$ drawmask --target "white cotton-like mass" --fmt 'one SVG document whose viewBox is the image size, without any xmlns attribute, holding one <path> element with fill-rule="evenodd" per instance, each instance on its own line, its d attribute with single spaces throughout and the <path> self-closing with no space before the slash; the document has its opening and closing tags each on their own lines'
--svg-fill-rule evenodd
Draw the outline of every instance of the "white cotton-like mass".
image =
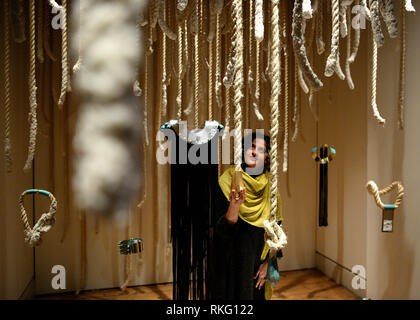
<svg viewBox="0 0 420 320">
<path fill-rule="evenodd" d="M 76 74 L 75 81 L 81 97 L 80 111 L 73 144 L 76 155 L 75 164 L 75 173 L 73 177 L 73 187 L 78 208 L 112 217 L 122 223 L 126 221 L 125 217 L 131 202 L 136 195 L 139 185 L 140 160 L 138 156 L 138 148 L 140 144 L 140 136 L 141 110 L 135 106 L 138 102 L 133 94 L 133 84 L 137 75 L 137 66 L 141 56 L 137 18 L 144 5 L 136 0 L 123 0 L 115 2 L 106 2 L 98 0 L 85 1 L 84 16 L 81 28 L 82 32 L 72 39 L 78 43 L 78 37 L 83 37 L 83 68 Z"/>
<path fill-rule="evenodd" d="M 303 0 L 302 7 L 302 14 L 305 19 L 311 19 L 312 17 L 313 11 L 311 3 L 311 0 Z"/>
<path fill-rule="evenodd" d="M 416 12 L 416 11 L 413 5 L 412 6 L 412 1 L 410 0 L 405 0 L 405 10 L 409 12 Z"/>
</svg>

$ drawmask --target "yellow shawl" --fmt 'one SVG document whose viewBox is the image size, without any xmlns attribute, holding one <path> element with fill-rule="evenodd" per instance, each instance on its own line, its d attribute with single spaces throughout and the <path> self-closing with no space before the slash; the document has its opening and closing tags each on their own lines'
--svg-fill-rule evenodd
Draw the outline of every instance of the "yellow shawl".
<svg viewBox="0 0 420 320">
<path fill-rule="evenodd" d="M 263 228 L 263 221 L 269 218 L 270 214 L 270 193 L 269 172 L 267 171 L 260 175 L 254 178 L 252 177 L 242 170 L 243 174 L 243 182 L 246 189 L 246 198 L 244 203 L 240 206 L 239 217 L 246 222 L 257 227 Z M 231 191 L 231 186 L 232 176 L 235 169 L 235 165 L 233 165 L 221 175 L 219 179 L 219 184 L 223 193 L 229 202 L 229 195 Z M 282 208 L 281 198 L 278 193 L 277 214 L 277 221 L 283 220 L 281 207 Z"/>
</svg>

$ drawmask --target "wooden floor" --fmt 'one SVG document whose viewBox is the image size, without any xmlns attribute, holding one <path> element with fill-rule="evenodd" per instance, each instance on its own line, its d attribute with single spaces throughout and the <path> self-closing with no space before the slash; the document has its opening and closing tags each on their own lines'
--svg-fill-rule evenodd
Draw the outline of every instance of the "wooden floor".
<svg viewBox="0 0 420 320">
<path fill-rule="evenodd" d="M 272 300 L 356 300 L 360 299 L 351 292 L 333 281 L 314 268 L 305 270 L 280 272 L 280 278 L 279 282 L 274 289 Z M 52 295 L 37 296 L 36 298 L 41 300 L 50 299 L 54 300 L 58 299 L 75 300 L 167 300 L 172 299 L 172 283 L 165 284 L 130 287 L 123 291 L 118 288 L 114 289 L 96 290 L 83 292 L 78 295 L 68 293 Z"/>
</svg>

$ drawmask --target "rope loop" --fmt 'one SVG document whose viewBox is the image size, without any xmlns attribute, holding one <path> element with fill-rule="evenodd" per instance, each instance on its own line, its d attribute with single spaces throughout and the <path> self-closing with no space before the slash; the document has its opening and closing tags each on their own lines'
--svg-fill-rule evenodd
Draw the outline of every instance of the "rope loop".
<svg viewBox="0 0 420 320">
<path fill-rule="evenodd" d="M 390 207 L 395 209 L 398 208 L 402 201 L 404 194 L 404 188 L 401 182 L 399 181 L 395 181 L 391 184 L 385 188 L 381 190 L 379 190 L 377 185 L 376 184 L 373 180 L 370 180 L 367 184 L 366 186 L 369 193 L 373 195 L 376 203 L 378 207 L 380 207 L 382 210 L 386 208 L 390 208 Z M 384 194 L 389 193 L 393 188 L 397 188 L 397 196 L 395 201 L 393 205 L 385 205 L 381 200 L 380 196 Z"/>
</svg>

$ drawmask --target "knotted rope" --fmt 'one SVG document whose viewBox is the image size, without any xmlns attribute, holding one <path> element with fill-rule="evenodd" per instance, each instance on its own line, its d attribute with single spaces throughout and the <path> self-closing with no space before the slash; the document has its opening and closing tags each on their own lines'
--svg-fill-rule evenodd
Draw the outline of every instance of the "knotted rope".
<svg viewBox="0 0 420 320">
<path fill-rule="evenodd" d="M 29 5 L 30 29 L 30 37 L 29 44 L 30 48 L 29 59 L 29 85 L 30 91 L 29 98 L 30 110 L 29 114 L 30 128 L 28 154 L 24 168 L 24 171 L 27 171 L 31 169 L 34 157 L 36 145 L 37 125 L 37 100 L 36 93 L 37 89 L 36 84 L 36 65 L 35 42 L 35 0 L 30 0 Z"/>
<path fill-rule="evenodd" d="M 271 121 L 270 137 L 271 137 L 272 144 L 270 152 L 270 198 L 271 202 L 270 215 L 269 219 L 264 220 L 265 240 L 269 248 L 271 257 L 275 256 L 276 252 L 287 244 L 286 236 L 276 220 L 278 202 L 277 204 L 278 184 L 278 165 L 277 152 L 278 148 L 277 143 L 277 139 L 279 128 L 278 120 L 279 114 L 279 99 L 281 82 L 280 59 L 280 47 L 279 4 L 279 0 L 271 0 L 271 24 L 272 40 L 270 49 L 272 86 L 270 101 Z"/>
<path fill-rule="evenodd" d="M 51 229 L 55 222 L 55 215 L 57 208 L 57 202 L 53 194 L 47 191 L 43 190 L 34 189 L 30 189 L 23 192 L 19 199 L 19 205 L 21 213 L 21 218 L 24 226 L 25 242 L 29 244 L 32 248 L 33 247 L 41 245 L 42 241 L 42 234 L 47 232 Z M 30 226 L 24 205 L 24 198 L 26 194 L 33 194 L 38 193 L 48 196 L 51 202 L 48 213 L 43 213 L 33 228 Z"/>
<path fill-rule="evenodd" d="M 4 105 L 5 125 L 4 142 L 5 164 L 6 172 L 12 172 L 12 159 L 11 154 L 12 148 L 10 136 L 11 131 L 10 112 L 11 89 L 10 86 L 10 36 L 9 17 L 10 15 L 9 0 L 4 1 L 4 17 L 3 15 L 4 23 L 4 87 Z"/>
<path fill-rule="evenodd" d="M 391 184 L 385 188 L 381 190 L 378 189 L 378 187 L 375 182 L 371 180 L 371 181 L 368 182 L 366 186 L 369 193 L 373 195 L 377 206 L 383 210 L 385 207 L 380 197 L 385 194 L 390 192 L 392 189 L 397 188 L 397 196 L 395 201 L 393 205 L 395 207 L 393 208 L 398 208 L 402 201 L 404 194 L 404 188 L 401 182 L 399 181 L 395 181 Z"/>
<path fill-rule="evenodd" d="M 186 8 L 188 4 L 188 0 L 178 0 L 177 3 L 177 9 L 181 11 L 185 10 L 185 8 Z"/>
</svg>

